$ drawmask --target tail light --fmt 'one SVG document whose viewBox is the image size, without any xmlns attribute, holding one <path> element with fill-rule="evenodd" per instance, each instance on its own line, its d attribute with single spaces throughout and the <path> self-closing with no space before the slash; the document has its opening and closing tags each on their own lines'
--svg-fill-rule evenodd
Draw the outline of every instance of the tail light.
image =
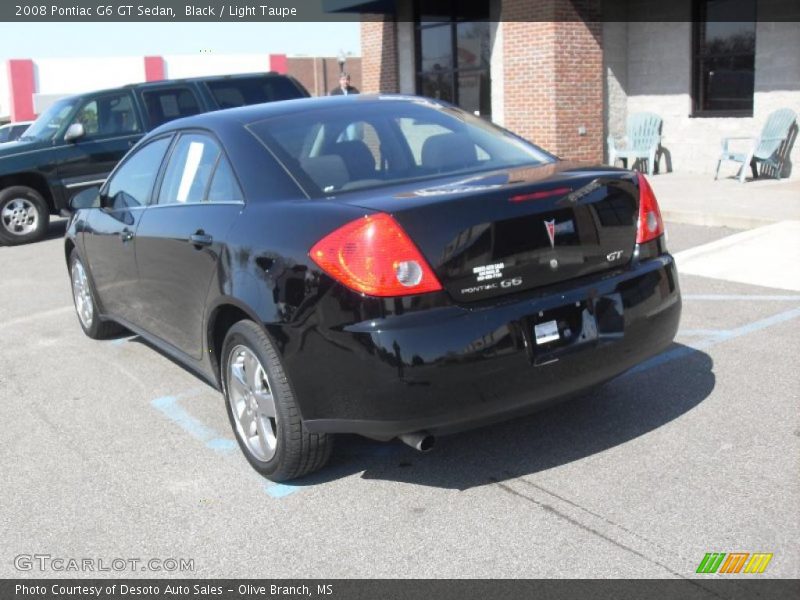
<svg viewBox="0 0 800 600">
<path fill-rule="evenodd" d="M 637 172 L 639 192 L 639 212 L 636 243 L 641 244 L 655 239 L 664 233 L 664 226 L 657 201 L 651 186 L 643 174 Z"/>
<path fill-rule="evenodd" d="M 430 267 L 417 248 L 399 224 L 389 214 L 380 213 L 353 220 L 329 234 L 311 248 L 309 254 L 312 260 L 331 277 L 355 291 L 374 296 L 389 297 L 417 294 L 441 290 L 441 285 Z"/>
</svg>

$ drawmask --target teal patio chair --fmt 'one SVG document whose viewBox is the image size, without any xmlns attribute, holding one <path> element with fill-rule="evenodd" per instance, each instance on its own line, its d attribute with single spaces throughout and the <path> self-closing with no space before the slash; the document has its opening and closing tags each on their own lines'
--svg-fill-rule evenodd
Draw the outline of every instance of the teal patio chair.
<svg viewBox="0 0 800 600">
<path fill-rule="evenodd" d="M 622 159 L 627 167 L 628 158 L 634 160 L 633 168 L 642 161 L 647 161 L 647 173 L 652 176 L 661 142 L 661 133 L 663 121 L 661 117 L 653 113 L 643 112 L 630 115 L 627 120 L 625 141 L 624 145 L 619 145 L 612 135 L 607 137 L 609 162 L 613 167 L 618 159 Z"/>
<path fill-rule="evenodd" d="M 754 179 L 758 178 L 757 164 L 761 164 L 762 175 L 767 171 L 774 173 L 776 177 L 780 180 L 788 151 L 789 140 L 797 117 L 795 112 L 788 108 L 784 108 L 775 111 L 769 115 L 759 137 L 727 137 L 722 139 L 722 150 L 716 167 L 715 180 L 717 180 L 722 161 L 729 161 L 742 163 L 737 176 L 742 184 L 745 180 L 747 165 L 751 167 Z M 750 140 L 749 150 L 736 152 L 731 149 L 730 144 L 734 140 Z"/>
</svg>

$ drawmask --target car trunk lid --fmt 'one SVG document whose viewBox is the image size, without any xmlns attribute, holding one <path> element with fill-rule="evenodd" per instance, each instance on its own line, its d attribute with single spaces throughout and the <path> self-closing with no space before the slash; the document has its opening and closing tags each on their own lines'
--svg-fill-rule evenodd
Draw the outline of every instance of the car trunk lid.
<svg viewBox="0 0 800 600">
<path fill-rule="evenodd" d="M 366 208 L 390 213 L 405 230 L 428 261 L 442 284 L 454 300 L 461 302 L 475 301 L 532 289 L 624 266 L 631 260 L 635 246 L 638 214 L 638 190 L 633 174 L 623 170 L 577 168 L 569 163 L 560 162 L 538 167 L 521 168 L 426 185 L 405 186 L 381 197 L 375 189 L 368 195 L 360 194 L 346 201 Z"/>
</svg>

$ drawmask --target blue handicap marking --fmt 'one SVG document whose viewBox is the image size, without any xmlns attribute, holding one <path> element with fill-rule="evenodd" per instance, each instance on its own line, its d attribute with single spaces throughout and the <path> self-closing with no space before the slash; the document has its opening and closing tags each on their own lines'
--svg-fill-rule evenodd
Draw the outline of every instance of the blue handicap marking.
<svg viewBox="0 0 800 600">
<path fill-rule="evenodd" d="M 151 400 L 151 405 L 191 436 L 204 443 L 206 447 L 217 452 L 225 454 L 232 452 L 238 448 L 235 440 L 226 438 L 213 429 L 209 427 L 187 412 L 179 403 L 177 396 L 165 396 Z M 305 486 L 296 486 L 271 482 L 267 482 L 263 484 L 264 491 L 273 498 L 283 498 L 300 490 Z"/>
<path fill-rule="evenodd" d="M 800 307 L 798 307 L 727 330 L 685 330 L 678 333 L 691 336 L 695 335 L 703 337 L 691 346 L 681 346 L 669 349 L 635 366 L 623 374 L 622 377 L 642 372 L 692 354 L 697 351 L 708 349 L 721 343 L 757 332 L 772 326 L 792 320 L 800 317 Z M 716 299 L 717 295 L 711 295 L 710 298 Z M 696 298 L 706 299 L 705 297 L 697 296 Z M 778 297 L 769 297 L 773 299 Z"/>
<path fill-rule="evenodd" d="M 264 484 L 264 491 L 273 498 L 282 498 L 301 490 L 303 486 L 296 486 L 272 482 L 268 482 Z"/>
<path fill-rule="evenodd" d="M 231 452 L 237 448 L 237 444 L 234 440 L 223 438 L 214 438 L 206 443 L 206 447 L 219 452 Z"/>
<path fill-rule="evenodd" d="M 176 396 L 165 396 L 151 400 L 151 405 L 160 411 L 168 418 L 197 440 L 205 443 L 206 447 L 219 452 L 228 453 L 236 448 L 236 442 L 223 437 L 213 429 L 207 426 L 191 415 L 179 404 Z"/>
</svg>

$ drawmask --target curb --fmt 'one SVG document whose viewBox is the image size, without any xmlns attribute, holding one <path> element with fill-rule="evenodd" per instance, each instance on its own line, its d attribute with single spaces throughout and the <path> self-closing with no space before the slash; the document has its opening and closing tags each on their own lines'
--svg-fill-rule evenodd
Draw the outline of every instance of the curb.
<svg viewBox="0 0 800 600">
<path fill-rule="evenodd" d="M 736 229 L 752 229 L 780 222 L 780 219 L 770 219 L 740 215 L 731 215 L 706 213 L 690 211 L 670 210 L 664 210 L 662 207 L 661 214 L 664 221 L 669 222 L 693 225 L 713 227 L 726 227 Z"/>
</svg>

